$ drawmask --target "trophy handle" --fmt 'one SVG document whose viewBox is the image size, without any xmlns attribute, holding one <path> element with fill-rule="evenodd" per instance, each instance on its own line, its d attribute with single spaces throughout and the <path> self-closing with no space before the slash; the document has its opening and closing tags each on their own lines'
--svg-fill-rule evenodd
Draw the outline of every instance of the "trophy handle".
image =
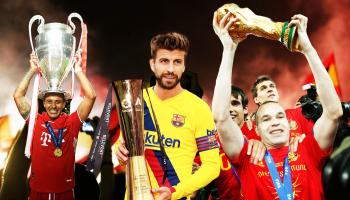
<svg viewBox="0 0 350 200">
<path fill-rule="evenodd" d="M 36 15 L 34 16 L 30 19 L 28 29 L 29 27 L 29 34 L 31 47 L 33 52 L 36 54 L 32 40 L 32 25 L 36 20 L 40 20 L 40 23 L 37 29 L 39 31 L 41 29 L 45 22 L 44 18 L 40 15 Z"/>
<path fill-rule="evenodd" d="M 74 17 L 79 19 L 81 23 L 81 30 L 83 30 L 83 25 L 84 23 L 82 18 L 80 14 L 76 13 L 71 13 L 68 17 L 68 22 L 72 29 L 72 35 L 75 31 L 75 27 L 76 28 L 75 24 L 72 22 L 72 18 L 74 18 Z M 75 53 L 77 53 L 81 48 L 82 37 L 82 33 L 81 31 L 80 41 L 79 39 L 79 44 Z"/>
</svg>

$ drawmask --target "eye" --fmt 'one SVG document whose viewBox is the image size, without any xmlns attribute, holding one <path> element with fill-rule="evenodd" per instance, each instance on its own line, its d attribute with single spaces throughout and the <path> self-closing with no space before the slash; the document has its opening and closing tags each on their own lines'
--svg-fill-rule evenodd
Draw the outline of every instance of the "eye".
<svg viewBox="0 0 350 200">
<path fill-rule="evenodd" d="M 174 63 L 178 65 L 183 63 L 183 61 L 179 59 L 175 60 Z"/>
<path fill-rule="evenodd" d="M 231 105 L 234 106 L 238 106 L 242 104 L 238 101 L 231 101 Z"/>
<path fill-rule="evenodd" d="M 283 113 L 278 113 L 277 117 L 278 119 L 282 119 L 285 118 L 285 114 Z"/>
<path fill-rule="evenodd" d="M 167 59 L 160 59 L 160 63 L 168 63 L 170 61 Z"/>
<path fill-rule="evenodd" d="M 261 86 L 263 87 L 260 87 L 261 92 L 262 91 L 266 89 L 268 87 L 264 86 Z"/>
</svg>

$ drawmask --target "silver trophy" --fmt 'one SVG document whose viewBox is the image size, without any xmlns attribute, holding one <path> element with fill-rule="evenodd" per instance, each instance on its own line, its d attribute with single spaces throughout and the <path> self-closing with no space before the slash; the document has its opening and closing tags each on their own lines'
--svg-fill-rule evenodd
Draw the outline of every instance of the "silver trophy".
<svg viewBox="0 0 350 200">
<path fill-rule="evenodd" d="M 69 25 L 64 24 L 60 23 L 49 23 L 45 24 L 45 21 L 43 17 L 39 15 L 36 15 L 32 17 L 29 23 L 29 31 L 30 41 L 33 52 L 35 52 L 39 60 L 41 67 L 41 73 L 46 81 L 47 89 L 39 94 L 39 98 L 42 98 L 46 93 L 51 92 L 65 93 L 65 98 L 70 98 L 70 95 L 61 89 L 61 85 L 68 74 L 73 67 L 74 61 L 74 57 L 76 53 L 76 48 L 78 52 L 81 48 L 81 38 L 77 49 L 76 46 L 76 40 L 74 36 L 75 28 L 72 18 L 78 18 L 81 22 L 82 27 L 83 25 L 83 20 L 81 16 L 77 13 L 71 13 L 68 18 Z M 38 34 L 35 38 L 35 46 L 33 45 L 32 36 L 32 24 L 37 20 L 39 20 L 39 24 L 37 30 Z"/>
</svg>

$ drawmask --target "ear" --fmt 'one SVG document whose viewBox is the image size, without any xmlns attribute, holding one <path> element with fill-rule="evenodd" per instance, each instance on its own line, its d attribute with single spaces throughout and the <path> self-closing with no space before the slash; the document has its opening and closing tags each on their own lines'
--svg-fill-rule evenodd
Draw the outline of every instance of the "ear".
<svg viewBox="0 0 350 200">
<path fill-rule="evenodd" d="M 152 71 L 155 72 L 155 68 L 154 70 L 155 66 L 155 61 L 152 57 L 150 60 L 149 58 L 149 64 L 151 68 Z"/>
<path fill-rule="evenodd" d="M 248 107 L 247 106 L 243 108 L 244 115 L 248 115 Z"/>
<path fill-rule="evenodd" d="M 258 106 L 260 102 L 260 100 L 257 96 L 256 98 L 255 96 L 254 101 Z"/>
</svg>

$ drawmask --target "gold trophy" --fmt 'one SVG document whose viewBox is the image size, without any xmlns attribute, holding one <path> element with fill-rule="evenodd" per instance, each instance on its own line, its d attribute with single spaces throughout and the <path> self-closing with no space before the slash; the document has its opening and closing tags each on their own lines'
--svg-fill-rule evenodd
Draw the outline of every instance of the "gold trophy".
<svg viewBox="0 0 350 200">
<path fill-rule="evenodd" d="M 251 34 L 259 37 L 263 37 L 272 40 L 277 40 L 281 42 L 288 50 L 293 51 L 300 50 L 299 45 L 297 41 L 298 36 L 296 31 L 296 27 L 288 27 L 288 22 L 274 22 L 270 19 L 266 17 L 257 15 L 252 12 L 249 8 L 241 8 L 237 5 L 233 3 L 223 5 L 217 10 L 218 14 L 218 22 L 229 12 L 233 14 L 236 17 L 240 19 L 236 27 L 230 27 L 229 32 L 232 37 L 240 38 L 244 38 Z"/>
<path fill-rule="evenodd" d="M 143 105 L 142 84 L 142 80 L 123 80 L 119 81 L 115 81 L 114 84 L 116 88 L 117 106 L 119 121 L 126 147 L 129 152 L 129 160 L 126 169 L 126 176 L 127 198 L 129 200 L 154 200 L 153 196 L 151 192 L 151 186 L 147 169 L 146 161 L 144 155 L 144 112 Z"/>
</svg>

